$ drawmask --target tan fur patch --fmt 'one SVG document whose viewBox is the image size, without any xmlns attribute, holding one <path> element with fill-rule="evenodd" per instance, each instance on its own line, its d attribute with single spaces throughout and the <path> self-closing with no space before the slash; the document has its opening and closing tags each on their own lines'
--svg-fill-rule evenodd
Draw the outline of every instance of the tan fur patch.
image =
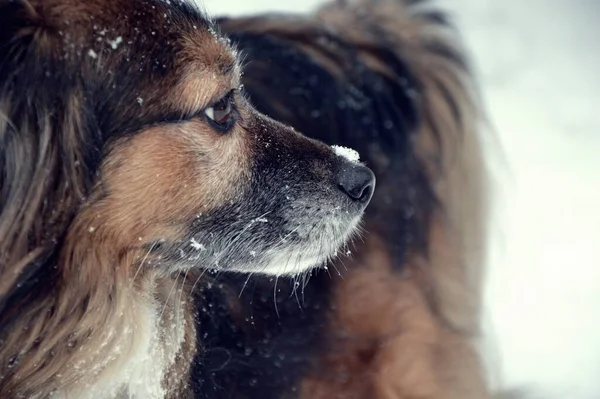
<svg viewBox="0 0 600 399">
<path fill-rule="evenodd" d="M 240 84 L 240 66 L 233 50 L 224 39 L 217 40 L 210 32 L 198 32 L 198 34 L 186 36 L 185 47 L 180 60 L 183 71 L 183 77 L 174 92 L 176 96 L 173 100 L 183 111 L 190 112 L 198 111 L 209 105 L 212 101 L 216 101 L 233 89 L 237 89 Z"/>
<path fill-rule="evenodd" d="M 193 219 L 196 214 L 209 211 L 236 196 L 248 179 L 249 150 L 243 135 L 234 130 L 225 135 L 218 134 L 204 122 L 198 120 L 176 125 L 151 128 L 119 143 L 112 148 L 111 153 L 104 164 L 100 187 L 106 192 L 106 197 L 93 206 L 88 212 L 100 215 L 98 222 L 105 225 L 89 227 L 108 228 L 120 236 L 113 237 L 120 242 L 145 243 L 155 239 L 168 237 L 167 230 L 177 235 L 179 224 Z M 120 226 L 128 226 L 126 230 Z"/>
<path fill-rule="evenodd" d="M 396 274 L 383 244 L 372 236 L 363 249 L 362 256 L 338 284 L 328 340 L 324 346 L 329 348 L 316 373 L 303 382 L 302 398 L 373 398 L 406 399 L 414 398 L 449 399 L 481 399 L 487 397 L 481 378 L 472 378 L 480 373 L 480 366 L 475 351 L 460 333 L 453 332 L 437 316 L 429 300 L 431 289 L 427 269 L 420 259 L 408 262 L 401 274 Z"/>
</svg>

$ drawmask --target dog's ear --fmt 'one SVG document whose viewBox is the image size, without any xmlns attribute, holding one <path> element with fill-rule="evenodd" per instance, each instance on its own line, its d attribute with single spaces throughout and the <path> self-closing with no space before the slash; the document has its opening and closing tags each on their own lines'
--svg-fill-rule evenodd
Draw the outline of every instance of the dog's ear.
<svg viewBox="0 0 600 399">
<path fill-rule="evenodd" d="M 93 167 L 99 156 L 95 150 L 102 147 L 95 141 L 93 113 L 87 112 L 78 82 L 82 77 L 69 75 L 61 50 L 63 43 L 59 33 L 44 25 L 43 19 L 28 0 L 0 1 L 0 304 L 0 316 L 10 296 L 30 278 L 46 263 L 40 260 L 49 256 L 58 246 L 73 216 L 89 189 Z"/>
</svg>

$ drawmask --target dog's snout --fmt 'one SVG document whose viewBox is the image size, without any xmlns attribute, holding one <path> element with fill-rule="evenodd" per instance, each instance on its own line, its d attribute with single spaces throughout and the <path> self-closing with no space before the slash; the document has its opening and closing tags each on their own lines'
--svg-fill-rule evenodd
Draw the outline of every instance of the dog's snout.
<svg viewBox="0 0 600 399">
<path fill-rule="evenodd" d="M 337 175 L 338 187 L 353 201 L 359 202 L 366 205 L 370 201 L 374 191 L 375 185 L 375 175 L 370 169 L 362 165 L 356 165 L 346 166 L 341 168 Z"/>
</svg>

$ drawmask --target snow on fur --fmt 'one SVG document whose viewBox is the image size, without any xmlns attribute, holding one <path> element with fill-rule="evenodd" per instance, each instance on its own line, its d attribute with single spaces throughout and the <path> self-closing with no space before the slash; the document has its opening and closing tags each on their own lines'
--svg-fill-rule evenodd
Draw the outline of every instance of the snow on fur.
<svg viewBox="0 0 600 399">
<path fill-rule="evenodd" d="M 355 150 L 350 148 L 345 147 L 336 145 L 332 145 L 331 147 L 336 154 L 337 155 L 345 158 L 351 162 L 359 162 L 360 158 L 360 157 L 359 153 Z"/>
</svg>

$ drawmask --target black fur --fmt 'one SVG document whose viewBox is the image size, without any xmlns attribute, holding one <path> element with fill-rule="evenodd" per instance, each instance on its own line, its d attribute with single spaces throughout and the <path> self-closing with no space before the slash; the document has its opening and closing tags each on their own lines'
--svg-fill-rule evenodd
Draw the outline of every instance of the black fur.
<svg viewBox="0 0 600 399">
<path fill-rule="evenodd" d="M 321 338 L 329 307 L 331 276 L 324 270 L 314 271 L 309 282 L 287 278 L 248 277 L 243 275 L 218 275 L 212 284 L 204 285 L 196 300 L 198 305 L 198 324 L 202 329 L 198 337 L 199 356 L 195 360 L 192 379 L 196 398 L 271 398 L 294 397 L 299 389 L 298 383 L 303 374 L 311 365 L 311 355 L 318 351 L 323 342 Z M 230 306 L 233 301 L 239 308 L 233 312 Z"/>
</svg>

